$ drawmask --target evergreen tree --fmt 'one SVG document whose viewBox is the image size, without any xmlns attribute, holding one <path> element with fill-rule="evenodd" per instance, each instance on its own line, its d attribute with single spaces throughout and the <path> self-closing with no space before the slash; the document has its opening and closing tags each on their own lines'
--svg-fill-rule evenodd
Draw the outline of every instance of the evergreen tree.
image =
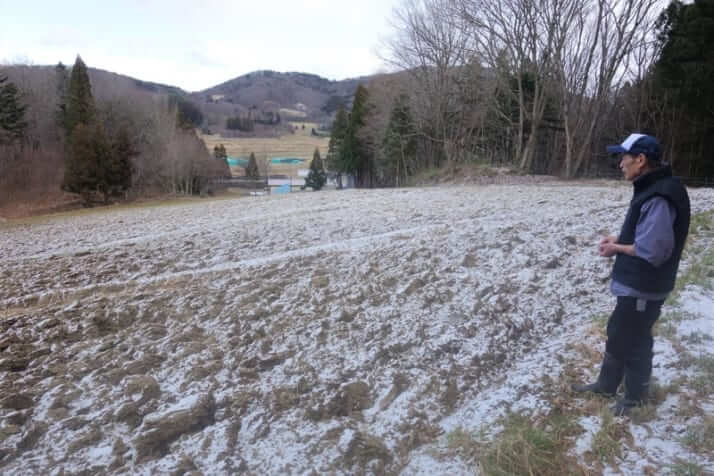
<svg viewBox="0 0 714 476">
<path fill-rule="evenodd" d="M 692 3 L 673 1 L 661 15 L 659 21 L 659 39 L 662 50 L 654 69 L 654 84 L 653 99 L 665 105 L 663 109 L 676 112 L 671 118 L 681 117 L 674 121 L 668 134 L 676 138 L 670 159 L 679 172 L 691 176 L 711 176 L 714 172 L 714 162 L 711 151 L 714 146 L 714 70 L 714 50 L 711 45 L 714 41 L 714 0 L 697 0 Z"/>
<path fill-rule="evenodd" d="M 239 130 L 245 132 L 252 132 L 254 129 L 254 125 L 255 121 L 250 117 L 242 117 L 238 116 L 240 117 L 228 118 L 226 121 L 226 129 L 233 130 Z"/>
<path fill-rule="evenodd" d="M 660 85 L 669 89 L 676 94 L 676 99 L 692 113 L 704 116 L 714 117 L 714 84 L 711 80 L 714 75 L 714 51 L 711 46 L 714 41 L 714 0 L 698 0 L 690 4 L 685 4 L 677 0 L 672 2 L 659 18 L 660 29 L 659 40 L 662 45 L 662 51 L 655 69 Z"/>
<path fill-rule="evenodd" d="M 111 160 L 112 148 L 107 138 L 103 127 L 96 122 L 94 103 L 87 68 L 78 55 L 71 73 L 67 97 L 66 113 L 64 119 L 65 134 L 67 138 L 64 176 L 62 189 L 74 193 L 79 193 L 87 206 L 90 202 L 93 191 L 101 191 L 107 199 L 111 181 L 108 177 L 108 171 L 104 169 Z"/>
<path fill-rule="evenodd" d="M 93 120 L 95 115 L 94 104 L 87 67 L 78 55 L 71 73 L 67 98 L 65 129 L 67 137 L 70 137 L 75 127 L 79 124 L 89 125 Z"/>
<path fill-rule="evenodd" d="M 248 162 L 245 168 L 245 177 L 256 179 L 260 178 L 260 174 L 255 154 L 251 152 Z"/>
<path fill-rule="evenodd" d="M 416 151 L 416 129 L 412 120 L 407 96 L 402 94 L 395 101 L 385 133 L 382 144 L 382 150 L 387 169 L 387 180 L 398 186 L 403 183 L 410 174 Z"/>
<path fill-rule="evenodd" d="M 223 160 L 227 159 L 227 152 L 225 146 L 222 144 L 220 144 L 214 147 L 214 157 L 217 159 Z"/>
<path fill-rule="evenodd" d="M 60 130 L 65 134 L 67 130 L 67 91 L 69 79 L 67 69 L 63 63 L 59 62 L 55 68 L 57 104 L 56 117 L 56 122 Z"/>
<path fill-rule="evenodd" d="M 108 201 L 108 195 L 127 191 L 131 187 L 132 181 L 132 177 L 134 169 L 132 159 L 138 155 L 131 141 L 127 128 L 122 126 L 111 148 L 110 160 L 102 167 L 106 188 L 103 190 L 105 202 Z"/>
<path fill-rule="evenodd" d="M 169 95 L 169 106 L 175 108 L 177 117 L 178 126 L 187 130 L 200 127 L 203 121 L 203 115 L 200 109 L 191 101 L 182 96 L 174 93 L 174 94 Z"/>
<path fill-rule="evenodd" d="M 97 125 L 90 126 L 79 122 L 73 129 L 68 141 L 70 160 L 66 161 L 63 189 L 69 192 L 81 194 L 85 205 L 90 205 L 92 192 L 100 188 L 104 188 L 104 177 L 99 165 L 111 152 L 108 146 L 103 129 Z"/>
<path fill-rule="evenodd" d="M 313 158 L 310 164 L 310 169 L 308 175 L 305 180 L 305 187 L 311 187 L 313 190 L 318 191 L 322 189 L 327 181 L 327 177 L 323 167 L 323 162 L 320 156 L 319 150 L 316 148 L 313 155 Z"/>
<path fill-rule="evenodd" d="M 0 145 L 9 144 L 24 137 L 25 132 L 28 125 L 24 118 L 26 106 L 21 104 L 17 87 L 4 76 L 0 76 Z"/>
<path fill-rule="evenodd" d="M 341 153 L 348 124 L 347 114 L 343 106 L 339 106 L 334 123 L 333 124 L 326 158 L 328 170 L 339 173 L 345 172 L 341 161 Z"/>
<path fill-rule="evenodd" d="M 344 172 L 354 175 L 357 186 L 365 186 L 371 179 L 371 165 L 370 155 L 365 145 L 360 137 L 360 131 L 366 124 L 366 117 L 368 113 L 368 91 L 363 85 L 359 85 L 356 90 L 351 113 L 350 112 L 348 123 L 340 152 L 340 163 Z"/>
</svg>

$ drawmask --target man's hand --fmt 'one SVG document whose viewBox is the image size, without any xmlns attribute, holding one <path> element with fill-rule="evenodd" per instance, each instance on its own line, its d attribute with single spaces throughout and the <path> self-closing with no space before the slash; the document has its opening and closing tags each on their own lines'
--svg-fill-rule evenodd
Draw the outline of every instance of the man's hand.
<svg viewBox="0 0 714 476">
<path fill-rule="evenodd" d="M 630 255 L 635 257 L 635 251 L 633 245 L 625 245 L 617 244 L 617 237 L 613 236 L 608 236 L 602 238 L 599 243 L 598 250 L 600 256 L 605 257 L 611 257 L 618 253 L 622 253 Z"/>
<path fill-rule="evenodd" d="M 617 240 L 617 237 L 610 235 L 611 236 L 606 236 L 601 239 L 598 245 L 598 249 L 599 255 L 605 257 L 609 257 L 613 256 L 616 252 L 611 245 L 615 244 Z"/>
<path fill-rule="evenodd" d="M 617 254 L 619 246 L 615 243 L 610 241 L 606 241 L 599 245 L 599 252 L 600 256 L 605 257 L 611 257 Z"/>
</svg>

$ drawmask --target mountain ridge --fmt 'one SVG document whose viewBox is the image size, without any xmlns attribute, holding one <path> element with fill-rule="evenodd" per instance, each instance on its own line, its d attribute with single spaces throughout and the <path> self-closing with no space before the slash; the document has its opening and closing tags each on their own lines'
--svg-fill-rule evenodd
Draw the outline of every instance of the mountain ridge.
<svg viewBox="0 0 714 476">
<path fill-rule="evenodd" d="M 329 123 L 339 106 L 349 106 L 357 86 L 370 81 L 374 76 L 364 76 L 339 80 L 331 80 L 312 73 L 295 71 L 281 72 L 270 70 L 257 70 L 227 80 L 197 92 L 187 91 L 178 86 L 140 79 L 120 73 L 93 67 L 88 68 L 93 84 L 103 83 L 103 89 L 115 95 L 120 91 L 129 92 L 132 88 L 154 94 L 170 96 L 180 96 L 193 102 L 201 111 L 207 120 L 205 126 L 213 130 L 225 129 L 227 119 L 239 117 L 250 117 L 263 121 L 271 112 L 274 119 L 279 112 L 282 121 Z M 0 70 L 9 73 L 11 79 L 20 79 L 27 75 L 46 78 L 55 74 L 56 65 L 5 65 Z M 66 65 L 70 71 L 72 66 Z"/>
<path fill-rule="evenodd" d="M 235 105 L 237 114 L 249 109 L 258 109 L 273 108 L 287 112 L 295 118 L 307 119 L 318 122 L 328 119 L 340 105 L 346 105 L 350 103 L 358 84 L 369 81 L 373 76 L 365 76 L 340 80 L 331 80 L 312 73 L 300 72 L 279 72 L 271 70 L 258 70 L 238 76 L 196 93 L 189 95 L 203 104 L 219 103 Z"/>
</svg>

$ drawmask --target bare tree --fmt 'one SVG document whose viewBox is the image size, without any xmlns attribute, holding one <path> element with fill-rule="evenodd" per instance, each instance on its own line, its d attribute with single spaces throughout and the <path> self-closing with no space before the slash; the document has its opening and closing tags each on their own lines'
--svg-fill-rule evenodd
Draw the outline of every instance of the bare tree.
<svg viewBox="0 0 714 476">
<path fill-rule="evenodd" d="M 569 22 L 578 0 L 505 0 L 494 2 L 487 0 L 453 0 L 454 13 L 462 18 L 460 25 L 468 31 L 472 40 L 470 44 L 476 56 L 482 59 L 501 84 L 500 91 L 512 93 L 518 106 L 518 118 L 515 142 L 516 154 L 520 168 L 527 170 L 531 168 L 545 111 L 553 89 L 553 66 L 556 59 L 561 56 L 565 47 L 565 40 L 559 31 Z M 511 111 L 507 110 L 499 113 L 508 120 Z M 515 89 L 509 86 L 515 81 Z"/>
<path fill-rule="evenodd" d="M 657 0 L 579 0 L 575 6 L 570 24 L 564 24 L 559 34 L 563 37 L 566 47 L 556 58 L 562 112 L 566 137 L 565 176 L 571 177 L 577 174 L 589 160 L 598 125 L 627 80 L 643 74 L 642 68 L 654 54 L 651 47 L 655 8 L 661 2 Z"/>
<path fill-rule="evenodd" d="M 419 132 L 430 145 L 425 151 L 427 165 L 440 166 L 442 157 L 448 162 L 463 160 L 465 137 L 471 128 L 461 120 L 465 113 L 460 90 L 471 78 L 463 67 L 471 62 L 468 46 L 469 39 L 467 31 L 457 25 L 460 19 L 451 15 L 450 0 L 407 0 L 394 11 L 393 25 L 397 33 L 387 45 L 386 62 L 406 72 L 410 77 L 411 96 L 415 98 L 412 105 Z"/>
</svg>

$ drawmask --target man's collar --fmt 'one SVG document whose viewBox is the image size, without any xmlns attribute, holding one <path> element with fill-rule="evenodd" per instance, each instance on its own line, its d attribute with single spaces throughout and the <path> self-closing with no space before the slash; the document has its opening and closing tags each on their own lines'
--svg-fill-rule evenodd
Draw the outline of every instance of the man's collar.
<svg viewBox="0 0 714 476">
<path fill-rule="evenodd" d="M 670 165 L 666 165 L 661 167 L 654 169 L 636 178 L 632 183 L 636 192 L 642 190 L 657 181 L 663 178 L 672 176 L 672 170 Z"/>
</svg>

